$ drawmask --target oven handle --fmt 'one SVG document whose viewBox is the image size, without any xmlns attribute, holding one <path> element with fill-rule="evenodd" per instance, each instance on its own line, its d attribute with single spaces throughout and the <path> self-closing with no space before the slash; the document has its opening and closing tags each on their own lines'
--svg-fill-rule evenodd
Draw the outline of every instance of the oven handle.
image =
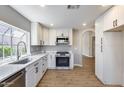
<svg viewBox="0 0 124 93">
<path fill-rule="evenodd" d="M 68 56 L 60 56 L 56 55 L 56 57 L 70 57 L 70 55 Z"/>
</svg>

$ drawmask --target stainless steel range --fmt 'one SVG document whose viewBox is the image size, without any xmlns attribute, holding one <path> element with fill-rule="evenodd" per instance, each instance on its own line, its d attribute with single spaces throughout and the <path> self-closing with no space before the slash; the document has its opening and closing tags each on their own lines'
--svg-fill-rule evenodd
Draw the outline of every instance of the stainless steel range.
<svg viewBox="0 0 124 93">
<path fill-rule="evenodd" d="M 62 67 L 66 68 L 69 68 L 70 66 L 70 53 L 65 51 L 60 51 L 62 52 L 57 52 L 56 55 L 56 68 L 64 68 Z"/>
</svg>

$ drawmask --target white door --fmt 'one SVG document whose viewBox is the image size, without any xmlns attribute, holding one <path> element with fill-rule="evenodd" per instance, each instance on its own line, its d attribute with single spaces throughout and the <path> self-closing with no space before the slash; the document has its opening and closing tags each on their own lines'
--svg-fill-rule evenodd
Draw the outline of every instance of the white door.
<svg viewBox="0 0 124 93">
<path fill-rule="evenodd" d="M 103 47 L 103 38 L 104 24 L 104 16 L 101 16 L 101 17 L 97 19 L 95 25 L 96 23 L 95 28 L 95 73 L 98 78 L 103 82 L 104 82 L 103 79 L 103 50 L 104 52 Z"/>
<path fill-rule="evenodd" d="M 122 63 L 123 59 L 122 61 L 123 56 L 122 49 L 123 49 L 122 46 L 123 48 L 122 39 L 122 32 L 105 32 L 104 35 L 104 53 L 103 51 L 104 55 L 104 60 L 103 69 L 104 73 L 103 74 L 105 83 L 108 84 L 121 84 L 122 76 Z"/>
</svg>

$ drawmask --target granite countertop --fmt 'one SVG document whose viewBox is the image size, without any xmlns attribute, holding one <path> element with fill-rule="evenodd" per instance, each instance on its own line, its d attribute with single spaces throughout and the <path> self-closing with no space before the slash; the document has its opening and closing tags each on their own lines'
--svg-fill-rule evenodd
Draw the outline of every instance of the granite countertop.
<svg viewBox="0 0 124 93">
<path fill-rule="evenodd" d="M 38 60 L 42 57 L 46 56 L 47 54 L 48 53 L 44 53 L 40 54 L 34 55 L 30 57 L 31 59 L 31 61 L 25 64 L 7 64 L 0 66 L 0 82 L 6 79 L 17 72 L 25 68 L 31 64 Z"/>
</svg>

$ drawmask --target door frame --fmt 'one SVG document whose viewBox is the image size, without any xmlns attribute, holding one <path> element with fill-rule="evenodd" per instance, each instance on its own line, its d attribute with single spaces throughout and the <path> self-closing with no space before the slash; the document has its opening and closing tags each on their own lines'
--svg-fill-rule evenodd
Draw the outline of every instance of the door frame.
<svg viewBox="0 0 124 93">
<path fill-rule="evenodd" d="M 83 57 L 83 35 L 87 32 L 93 32 L 95 37 L 95 29 L 91 28 L 89 29 L 87 29 L 82 32 L 81 39 L 82 43 L 81 41 L 81 51 Z M 92 57 L 94 56 L 90 56 L 86 55 L 84 56 Z"/>
</svg>

